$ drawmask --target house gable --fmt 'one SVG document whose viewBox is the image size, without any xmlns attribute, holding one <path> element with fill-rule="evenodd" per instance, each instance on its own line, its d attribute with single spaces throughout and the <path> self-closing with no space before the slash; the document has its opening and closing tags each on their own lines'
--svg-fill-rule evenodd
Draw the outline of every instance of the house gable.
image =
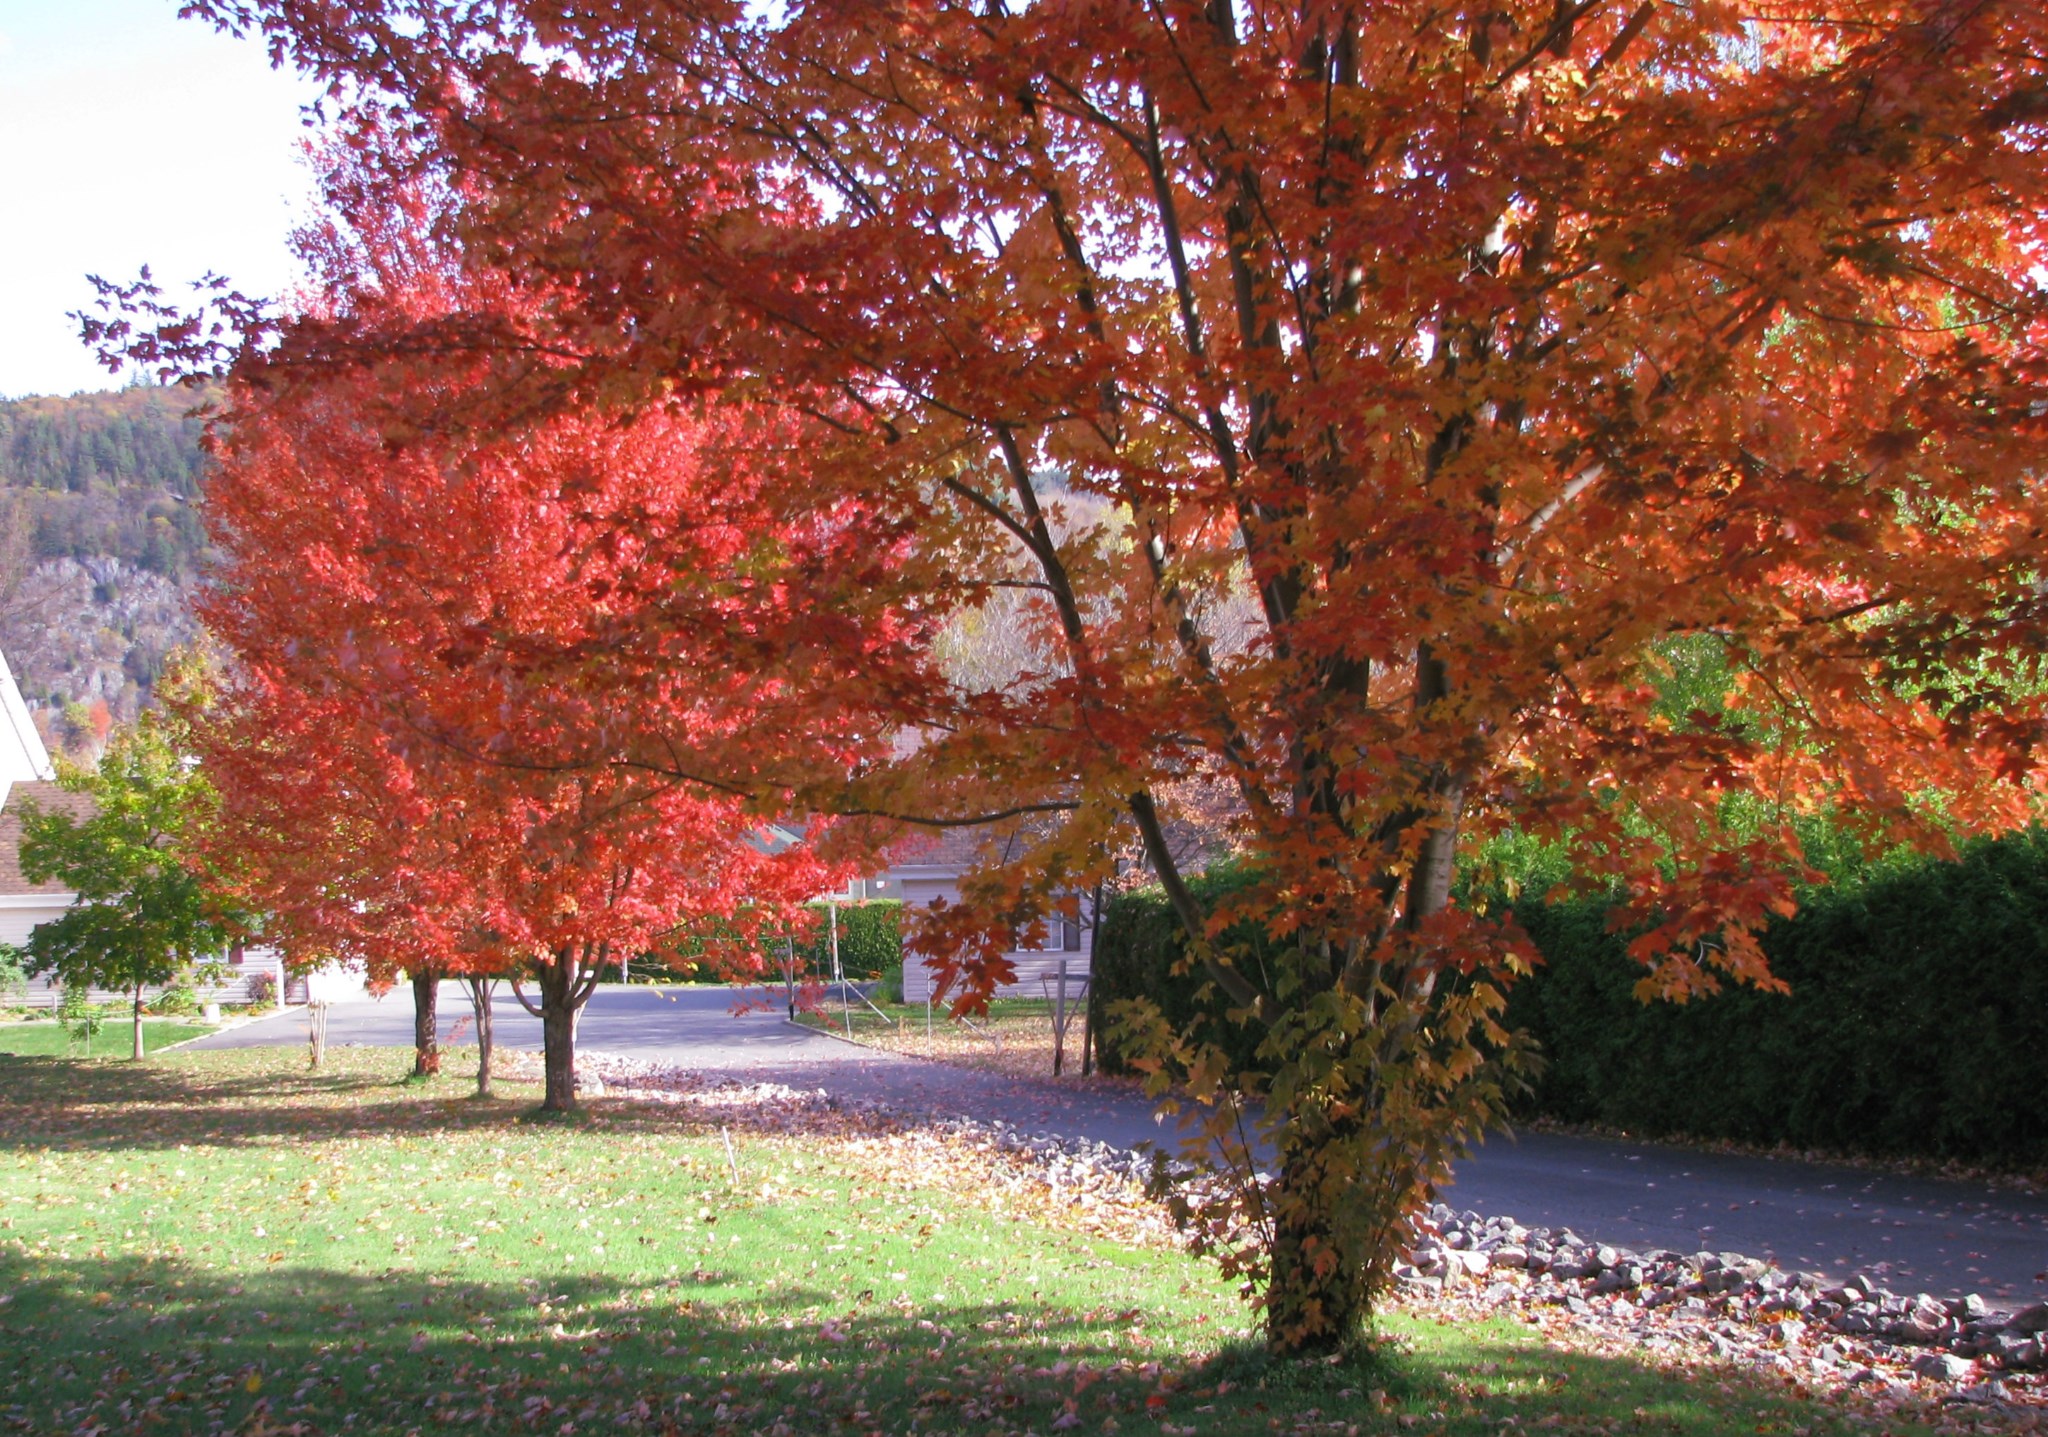
<svg viewBox="0 0 2048 1437">
<path fill-rule="evenodd" d="M 13 784 L 52 780 L 55 775 L 49 756 L 4 657 L 0 653 L 0 804 L 4 804 L 9 787 Z"/>
</svg>

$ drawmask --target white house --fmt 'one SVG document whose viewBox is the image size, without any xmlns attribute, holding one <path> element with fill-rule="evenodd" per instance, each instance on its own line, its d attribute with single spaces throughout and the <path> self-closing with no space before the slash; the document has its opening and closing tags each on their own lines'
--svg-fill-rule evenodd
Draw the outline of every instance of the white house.
<svg viewBox="0 0 2048 1437">
<path fill-rule="evenodd" d="M 57 787 L 50 759 L 4 657 L 0 654 L 0 943 L 22 945 L 35 926 L 64 913 L 76 896 L 53 884 L 28 884 L 18 865 L 22 800 L 33 799 L 40 807 L 78 812 L 80 801 Z"/>
<path fill-rule="evenodd" d="M 980 828 L 961 828 L 918 834 L 892 848 L 890 866 L 879 880 L 867 881 L 865 897 L 901 899 L 908 921 L 912 910 L 927 908 L 936 900 L 959 901 L 959 881 L 992 847 L 998 857 L 1005 842 L 1020 842 L 1021 835 L 1002 836 Z M 1015 980 L 995 989 L 998 997 L 1043 998 L 1050 996 L 1050 982 L 1065 964 L 1070 1002 L 1076 995 L 1078 981 L 1089 976 L 1094 933 L 1089 899 L 1082 899 L 1082 922 L 1050 920 L 1043 948 L 1013 948 L 1004 955 L 1015 970 Z M 905 951 L 902 995 L 907 1002 L 922 1003 L 932 995 L 933 979 L 922 957 Z"/>
</svg>

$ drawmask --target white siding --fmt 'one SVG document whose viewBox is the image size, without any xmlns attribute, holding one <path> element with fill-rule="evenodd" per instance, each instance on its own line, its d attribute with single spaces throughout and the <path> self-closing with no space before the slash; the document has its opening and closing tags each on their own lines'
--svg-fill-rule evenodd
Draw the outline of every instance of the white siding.
<svg viewBox="0 0 2048 1437">
<path fill-rule="evenodd" d="M 996 997 L 1047 999 L 1054 984 L 1042 980 L 1055 978 L 1064 959 L 1068 976 L 1070 1002 L 1076 997 L 1074 980 L 1089 975 L 1093 933 L 1092 926 L 1083 925 L 1078 951 L 1014 950 L 1005 955 L 1016 971 L 1015 981 L 997 986 Z M 925 909 L 937 898 L 956 903 L 958 894 L 954 876 L 933 874 L 910 875 L 897 871 L 890 878 L 907 909 Z M 906 951 L 903 977 L 904 1001 L 922 1004 L 932 996 L 933 978 L 922 957 Z"/>
<path fill-rule="evenodd" d="M 225 965 L 225 975 L 219 983 L 198 986 L 194 991 L 200 1001 L 243 1003 L 250 1001 L 251 980 L 258 974 L 267 974 L 271 977 L 273 1000 L 284 979 L 282 961 L 276 951 L 268 948 L 248 948 L 240 965 Z M 32 1008 L 55 1008 L 61 997 L 61 986 L 48 978 L 35 978 L 28 983 L 25 1004 Z M 118 1004 L 132 1001 L 132 992 L 95 989 L 89 991 L 89 1000 L 98 1004 Z M 143 989 L 146 1003 L 162 991 L 161 987 L 150 986 Z"/>
<path fill-rule="evenodd" d="M 74 895 L 66 893 L 0 896 L 0 943 L 18 946 L 25 944 L 34 928 L 62 915 L 69 907 Z"/>
</svg>

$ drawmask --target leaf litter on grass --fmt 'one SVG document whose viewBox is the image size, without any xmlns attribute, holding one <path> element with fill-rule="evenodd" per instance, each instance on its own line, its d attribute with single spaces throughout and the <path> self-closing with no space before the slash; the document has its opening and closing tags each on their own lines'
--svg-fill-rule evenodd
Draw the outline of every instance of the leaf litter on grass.
<svg viewBox="0 0 2048 1437">
<path fill-rule="evenodd" d="M 1331 1366 L 1268 1363 L 1242 1335 L 1246 1316 L 1129 1182 L 1051 1177 L 1035 1156 L 968 1128 L 937 1130 L 778 1086 L 610 1071 L 611 1093 L 574 1127 L 519 1124 L 529 1091 L 493 1104 L 467 1099 L 458 1079 L 401 1090 L 396 1054 L 350 1053 L 320 1082 L 293 1073 L 279 1057 L 198 1055 L 151 1064 L 147 1080 L 113 1082 L 73 1065 L 16 1066 L 0 1107 L 0 1341 L 34 1357 L 0 1392 L 0 1429 L 58 1432 L 934 1432 L 1389 1433 L 1835 1431 L 1876 1421 L 1854 1409 L 1779 1396 L 1740 1373 L 1695 1372 L 1691 1387 L 1640 1363 L 1457 1304 L 1392 1316 L 1385 1349 Z M 1905 1412 L 1883 1431 L 1924 1426 Z"/>
</svg>

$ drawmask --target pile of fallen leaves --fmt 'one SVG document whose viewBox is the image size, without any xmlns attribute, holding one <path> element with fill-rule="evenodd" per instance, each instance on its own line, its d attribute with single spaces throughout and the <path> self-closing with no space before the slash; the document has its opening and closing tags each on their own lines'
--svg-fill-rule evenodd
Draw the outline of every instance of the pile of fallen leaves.
<svg viewBox="0 0 2048 1437">
<path fill-rule="evenodd" d="M 1051 1080 L 1054 1076 L 1055 1039 L 1050 1012 L 1027 1008 L 1002 1011 L 971 1020 L 952 1018 L 941 1009 L 928 1018 L 921 1007 L 898 1014 L 895 1023 L 881 1021 L 871 1012 L 859 1011 L 850 1023 L 836 1010 L 805 1015 L 798 1020 L 839 1037 L 883 1050 L 1009 1076 Z M 1083 1075 L 1084 1014 L 1071 1017 L 1063 1045 L 1060 1081 L 1138 1085 L 1137 1078 L 1110 1078 L 1098 1072 Z"/>
<path fill-rule="evenodd" d="M 999 1130 L 971 1122 L 899 1114 L 879 1104 L 849 1104 L 824 1092 L 619 1058 L 579 1057 L 579 1084 L 613 1102 L 660 1105 L 703 1127 L 756 1137 L 804 1136 L 833 1138 L 838 1156 L 878 1188 L 908 1193 L 933 1184 L 967 1196 L 992 1215 L 1143 1245 L 1179 1247 L 1184 1244 L 1167 1212 L 1128 1174 L 1135 1162 L 1118 1172 L 1095 1160 L 1079 1145 L 1057 1152 L 1019 1142 Z M 530 1080 L 538 1071 L 537 1055 L 512 1054 L 507 1070 L 513 1081 Z M 733 1177 L 744 1182 L 735 1160 Z"/>
</svg>

